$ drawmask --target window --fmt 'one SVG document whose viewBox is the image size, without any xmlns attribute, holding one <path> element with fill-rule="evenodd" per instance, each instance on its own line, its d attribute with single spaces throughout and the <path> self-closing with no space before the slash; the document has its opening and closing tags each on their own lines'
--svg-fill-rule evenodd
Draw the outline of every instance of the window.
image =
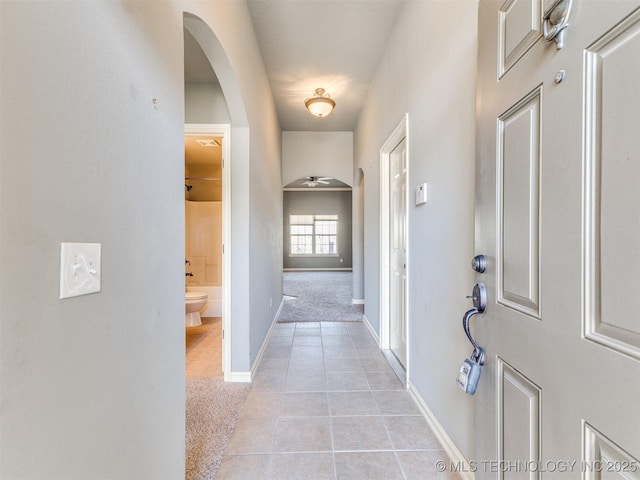
<svg viewBox="0 0 640 480">
<path fill-rule="evenodd" d="M 337 246 L 338 234 L 338 215 L 290 215 L 290 255 L 312 256 L 319 255 L 338 256 Z"/>
<path fill-rule="evenodd" d="M 309 255 L 313 254 L 313 219 L 308 224 L 304 223 L 307 219 L 301 218 L 295 220 L 300 223 L 295 224 L 291 223 L 290 228 L 291 233 L 290 237 L 291 247 L 291 255 Z M 303 216 L 296 216 L 292 215 L 291 217 L 305 217 Z"/>
</svg>

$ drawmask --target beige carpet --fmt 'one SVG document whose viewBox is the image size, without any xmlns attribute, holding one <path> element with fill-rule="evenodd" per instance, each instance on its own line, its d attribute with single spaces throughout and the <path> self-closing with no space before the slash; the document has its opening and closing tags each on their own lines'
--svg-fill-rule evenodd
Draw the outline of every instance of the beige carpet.
<svg viewBox="0 0 640 480">
<path fill-rule="evenodd" d="M 365 306 L 352 303 L 352 272 L 283 272 L 283 292 L 285 300 L 277 322 L 311 322 L 324 321 L 328 322 L 345 321 L 362 321 Z"/>
<path fill-rule="evenodd" d="M 242 383 L 225 383 L 222 377 L 205 377 L 201 378 L 187 378 L 186 407 L 186 453 L 185 480 L 209 480 L 214 478 L 224 453 L 227 444 L 236 423 L 241 409 L 249 392 L 250 384 Z"/>
</svg>

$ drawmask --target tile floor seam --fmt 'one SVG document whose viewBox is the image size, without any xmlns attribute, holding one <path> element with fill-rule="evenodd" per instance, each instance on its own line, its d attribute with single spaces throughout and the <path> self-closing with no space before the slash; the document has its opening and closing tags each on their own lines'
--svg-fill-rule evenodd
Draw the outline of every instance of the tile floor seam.
<svg viewBox="0 0 640 480">
<path fill-rule="evenodd" d="M 319 418 L 317 419 L 326 418 L 330 416 L 331 415 L 282 415 L 278 417 L 280 418 L 287 419 L 292 419 L 313 418 Z"/>
<path fill-rule="evenodd" d="M 400 471 L 403 477 L 403 480 L 408 480 L 407 477 L 407 476 L 402 466 L 402 464 L 399 457 L 398 456 L 397 450 L 393 452 L 396 459 L 396 461 L 400 469 Z"/>
<path fill-rule="evenodd" d="M 332 452 L 331 452 L 333 463 L 333 470 L 334 480 L 337 480 L 336 457 L 335 459 L 335 447 L 333 437 L 333 423 L 331 420 L 331 416 L 329 415 L 329 430 L 331 446 Z M 329 398 L 329 393 L 327 390 L 326 394 L 327 400 L 327 410 L 330 415 Z"/>
<path fill-rule="evenodd" d="M 330 451 L 341 453 L 365 453 L 388 452 L 445 452 L 442 448 L 426 448 L 422 449 L 416 448 L 397 449 L 393 448 L 381 448 L 379 449 L 334 449 Z M 240 452 L 228 454 L 224 456 L 251 456 L 274 455 L 288 455 L 311 454 L 329 453 L 329 450 L 304 450 L 296 451 L 292 450 L 290 451 L 258 452 Z"/>
<path fill-rule="evenodd" d="M 282 399 L 284 394 L 286 390 L 287 379 L 289 375 L 289 368 L 291 363 L 292 349 L 291 347 L 287 356 L 287 360 L 282 389 L 279 393 L 278 409 L 276 415 L 276 426 L 274 430 L 273 435 L 271 453 L 273 455 L 275 451 L 276 445 L 276 438 L 277 434 L 280 424 L 280 415 L 282 408 Z M 297 324 L 294 328 L 294 335 L 292 338 L 292 344 L 295 334 L 295 329 L 297 328 Z M 271 472 L 269 472 L 270 477 Z"/>
<path fill-rule="evenodd" d="M 395 445 L 392 439 L 387 426 L 387 422 L 384 420 L 384 416 L 382 416 L 382 420 L 386 435 L 389 442 L 394 452 L 395 457 L 399 467 L 400 467 L 400 463 L 396 453 L 395 452 Z M 404 478 L 404 474 L 403 472 L 403 476 Z M 376 401 L 377 404 L 377 399 Z M 402 468 L 401 471 L 402 473 Z M 375 399 L 375 395 L 374 398 Z"/>
<path fill-rule="evenodd" d="M 272 475 L 273 463 L 273 453 L 270 453 L 269 456 L 267 463 L 267 477 L 266 475 L 267 480 L 271 479 Z"/>
<path fill-rule="evenodd" d="M 375 417 L 417 417 L 422 418 L 422 415 L 410 414 L 384 414 L 380 413 L 376 414 L 360 414 L 357 413 L 353 414 L 340 414 L 328 415 L 334 417 L 368 417 L 366 416 Z M 355 393 L 351 392 L 342 392 L 344 393 Z M 358 391 L 354 392 L 356 393 L 361 393 Z M 334 393 L 333 391 L 328 393 Z"/>
<path fill-rule="evenodd" d="M 367 453 L 390 452 L 441 452 L 444 450 L 436 449 L 426 449 L 422 450 L 416 449 L 407 450 L 390 448 L 391 449 L 384 449 L 339 449 L 334 451 L 337 453 Z"/>
<path fill-rule="evenodd" d="M 332 452 L 332 450 L 303 450 L 299 451 L 282 451 L 272 452 L 271 456 L 272 455 L 292 455 L 313 454 L 327 454 Z"/>
</svg>

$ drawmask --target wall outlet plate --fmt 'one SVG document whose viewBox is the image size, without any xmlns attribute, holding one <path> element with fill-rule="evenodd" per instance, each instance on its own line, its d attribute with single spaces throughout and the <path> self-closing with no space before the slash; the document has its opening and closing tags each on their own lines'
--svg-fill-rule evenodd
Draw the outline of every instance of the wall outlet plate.
<svg viewBox="0 0 640 480">
<path fill-rule="evenodd" d="M 101 244 L 97 243 L 81 243 L 61 242 L 61 249 L 60 278 L 60 299 L 100 292 L 101 288 Z"/>
</svg>

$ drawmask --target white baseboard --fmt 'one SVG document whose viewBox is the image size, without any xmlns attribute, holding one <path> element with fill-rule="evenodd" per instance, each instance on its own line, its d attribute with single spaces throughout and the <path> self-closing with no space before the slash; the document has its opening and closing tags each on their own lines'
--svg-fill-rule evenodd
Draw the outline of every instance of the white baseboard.
<svg viewBox="0 0 640 480">
<path fill-rule="evenodd" d="M 363 299 L 358 299 L 352 298 L 352 304 L 365 304 L 365 300 Z"/>
<path fill-rule="evenodd" d="M 251 383 L 252 373 L 250 372 L 229 372 L 228 378 L 224 380 L 228 382 L 241 383 Z"/>
<path fill-rule="evenodd" d="M 425 401 L 409 380 L 408 383 L 408 390 L 437 438 L 440 442 L 452 463 L 458 465 L 465 465 L 464 471 L 457 472 L 463 480 L 475 480 L 475 475 L 471 470 L 469 462 L 460 451 L 446 432 Z"/>
<path fill-rule="evenodd" d="M 270 339 L 284 305 L 284 299 L 282 299 L 273 319 L 270 327 L 259 351 L 257 355 L 249 373 L 251 379 L 257 370 L 267 345 L 268 345 Z"/>
<path fill-rule="evenodd" d="M 367 318 L 363 313 L 363 321 L 364 323 L 367 327 L 369 331 L 374 338 L 378 347 L 380 344 L 380 340 L 378 334 L 377 334 Z"/>
<path fill-rule="evenodd" d="M 352 271 L 352 268 L 332 268 L 328 267 L 326 268 L 283 268 L 284 273 L 285 272 L 306 271 Z"/>
<path fill-rule="evenodd" d="M 465 465 L 467 468 L 463 471 L 458 472 L 462 480 L 475 480 L 475 474 L 471 472 L 470 464 L 451 439 L 417 390 L 415 388 L 408 378 L 407 381 L 407 388 L 422 414 L 441 444 L 452 463 L 459 465 Z M 379 346 L 380 339 L 365 314 L 363 316 L 363 321 Z"/>
</svg>

